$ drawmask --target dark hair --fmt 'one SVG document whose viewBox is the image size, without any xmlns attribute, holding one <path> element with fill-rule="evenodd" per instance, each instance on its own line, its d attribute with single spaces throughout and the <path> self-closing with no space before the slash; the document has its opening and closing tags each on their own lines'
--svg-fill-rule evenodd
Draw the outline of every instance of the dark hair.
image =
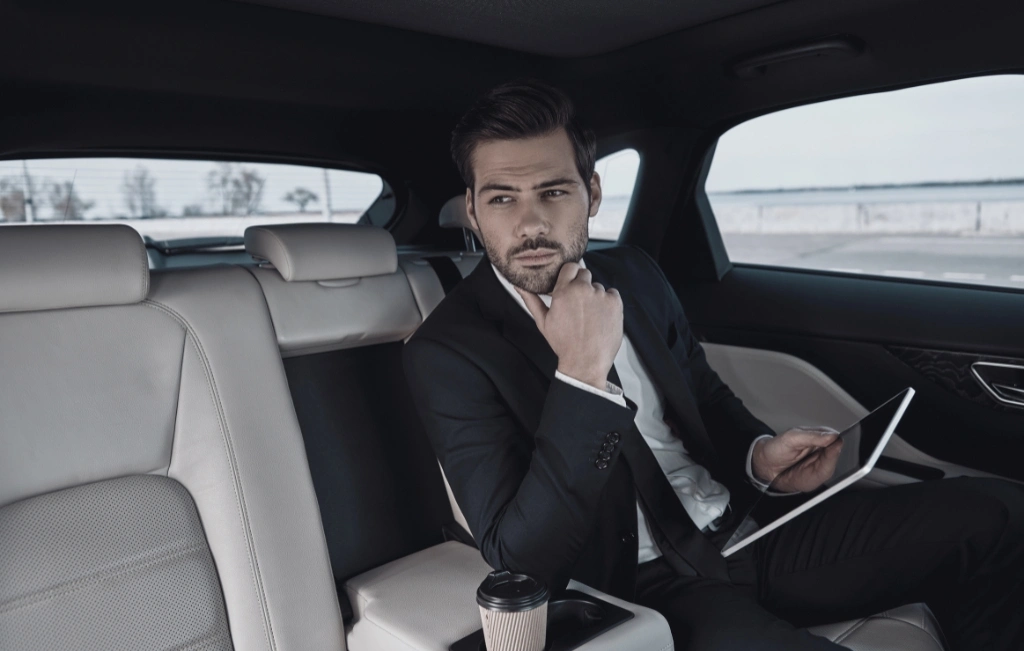
<svg viewBox="0 0 1024 651">
<path fill-rule="evenodd" d="M 545 135 L 561 128 L 565 129 L 574 152 L 577 169 L 589 194 L 589 183 L 595 170 L 596 142 L 594 134 L 577 120 L 573 103 L 563 91 L 537 80 L 525 79 L 506 83 L 492 89 L 479 98 L 462 117 L 453 131 L 451 143 L 452 157 L 467 187 L 475 187 L 471 159 L 475 147 L 482 142 L 497 140 L 515 140 Z"/>
</svg>

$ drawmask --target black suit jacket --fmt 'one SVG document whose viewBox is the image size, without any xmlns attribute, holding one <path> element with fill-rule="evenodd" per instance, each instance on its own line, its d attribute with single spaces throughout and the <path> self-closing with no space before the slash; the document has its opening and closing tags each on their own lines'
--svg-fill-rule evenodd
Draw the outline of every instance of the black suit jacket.
<svg viewBox="0 0 1024 651">
<path fill-rule="evenodd" d="M 483 556 L 492 567 L 522 571 L 540 577 L 557 591 L 571 578 L 618 597 L 632 599 L 635 589 L 637 561 L 636 493 L 628 465 L 618 462 L 617 447 L 609 464 L 594 463 L 609 433 L 631 428 L 635 412 L 553 378 L 558 360 L 531 318 L 500 283 L 486 259 L 452 291 L 423 324 L 405 348 L 405 365 L 415 402 L 436 453 Z M 692 333 L 677 297 L 653 259 L 639 249 L 623 247 L 588 253 L 584 259 L 596 282 L 618 289 L 624 301 L 624 329 L 665 400 L 668 421 L 690 454 L 730 489 L 734 510 L 753 495 L 745 474 L 746 453 L 754 437 L 772 431 L 751 415 L 707 363 L 702 348 Z"/>
</svg>

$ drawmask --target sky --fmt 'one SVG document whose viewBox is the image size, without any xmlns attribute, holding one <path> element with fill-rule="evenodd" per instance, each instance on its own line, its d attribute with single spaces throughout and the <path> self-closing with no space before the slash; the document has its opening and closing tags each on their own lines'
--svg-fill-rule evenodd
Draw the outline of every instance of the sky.
<svg viewBox="0 0 1024 651">
<path fill-rule="evenodd" d="M 794 108 L 763 116 L 734 127 L 720 139 L 705 188 L 710 192 L 746 189 L 766 189 L 950 181 L 967 181 L 1024 177 L 1024 75 L 997 75 L 840 99 Z"/>
</svg>

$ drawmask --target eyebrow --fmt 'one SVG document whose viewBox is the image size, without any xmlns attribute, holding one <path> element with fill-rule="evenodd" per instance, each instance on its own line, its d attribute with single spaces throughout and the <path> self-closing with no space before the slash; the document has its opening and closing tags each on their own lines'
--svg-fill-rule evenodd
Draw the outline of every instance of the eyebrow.
<svg viewBox="0 0 1024 651">
<path fill-rule="evenodd" d="M 543 182 L 534 186 L 532 190 L 539 190 L 566 185 L 575 185 L 579 183 L 572 178 L 558 178 Z M 477 192 L 481 193 L 489 191 L 519 192 L 520 188 L 508 185 L 495 183 L 488 183 L 479 188 Z"/>
</svg>

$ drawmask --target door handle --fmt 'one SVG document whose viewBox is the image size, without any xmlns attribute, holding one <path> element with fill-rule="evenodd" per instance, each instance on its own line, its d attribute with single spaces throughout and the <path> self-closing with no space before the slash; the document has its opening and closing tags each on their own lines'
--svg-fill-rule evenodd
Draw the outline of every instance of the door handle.
<svg viewBox="0 0 1024 651">
<path fill-rule="evenodd" d="M 1024 365 L 990 362 L 976 362 L 971 365 L 971 371 L 977 381 L 988 394 L 999 403 L 1024 409 Z"/>
</svg>

